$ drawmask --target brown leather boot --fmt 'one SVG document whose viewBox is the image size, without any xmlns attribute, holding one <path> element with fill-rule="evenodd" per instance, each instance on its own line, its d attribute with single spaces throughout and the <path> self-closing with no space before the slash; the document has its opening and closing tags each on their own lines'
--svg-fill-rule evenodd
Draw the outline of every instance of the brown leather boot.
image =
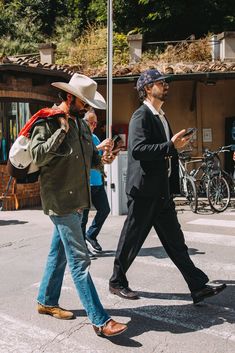
<svg viewBox="0 0 235 353">
<path fill-rule="evenodd" d="M 111 319 L 106 323 L 106 324 L 100 327 L 95 326 L 93 325 L 94 330 L 97 335 L 103 337 L 109 337 L 121 334 L 122 333 L 126 330 L 127 330 L 127 325 L 115 321 Z"/>
<path fill-rule="evenodd" d="M 50 315 L 58 319 L 62 319 L 67 320 L 75 318 L 73 313 L 62 308 L 58 306 L 59 307 L 50 307 L 44 306 L 38 303 L 37 309 L 39 314 L 43 314 Z"/>
</svg>

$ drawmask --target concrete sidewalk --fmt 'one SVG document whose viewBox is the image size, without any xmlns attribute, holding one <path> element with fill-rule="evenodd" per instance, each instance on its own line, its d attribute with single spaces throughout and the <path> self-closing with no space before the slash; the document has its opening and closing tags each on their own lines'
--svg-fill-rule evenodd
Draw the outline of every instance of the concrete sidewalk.
<svg viewBox="0 0 235 353">
<path fill-rule="evenodd" d="M 0 213 L 0 353 L 14 352 L 19 353 L 38 352 L 55 353 L 61 352 L 98 353 L 140 352 L 147 353 L 235 353 L 235 313 L 234 294 L 235 275 L 234 252 L 235 242 L 234 231 L 235 225 L 234 210 L 230 208 L 223 214 L 213 214 L 197 215 L 180 205 L 178 214 L 187 242 L 192 260 L 208 274 L 210 278 L 220 280 L 228 284 L 228 288 L 219 296 L 212 298 L 197 306 L 193 305 L 186 285 L 181 275 L 169 259 L 152 229 L 138 256 L 128 272 L 131 287 L 139 292 L 141 299 L 133 301 L 128 301 L 112 295 L 108 292 L 108 280 L 112 271 L 114 255 L 125 216 L 110 216 L 102 229 L 99 239 L 104 251 L 100 257 L 91 263 L 91 273 L 102 302 L 112 317 L 128 324 L 128 330 L 121 336 L 114 337 L 110 340 L 100 338 L 95 335 L 78 298 L 70 275 L 67 269 L 65 276 L 61 296 L 60 306 L 74 311 L 77 319 L 69 321 L 57 320 L 49 316 L 38 315 L 35 309 L 37 293 L 50 243 L 52 228 L 49 218 L 43 214 L 41 210 L 25 210 Z"/>
</svg>

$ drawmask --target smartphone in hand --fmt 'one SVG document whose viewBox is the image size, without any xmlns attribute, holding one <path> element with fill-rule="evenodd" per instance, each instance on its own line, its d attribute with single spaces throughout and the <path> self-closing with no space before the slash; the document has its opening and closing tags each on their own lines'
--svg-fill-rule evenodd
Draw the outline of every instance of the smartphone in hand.
<svg viewBox="0 0 235 353">
<path fill-rule="evenodd" d="M 122 147 L 123 143 L 123 142 L 120 136 L 119 135 L 115 135 L 112 137 L 112 141 L 114 142 L 113 150 L 117 150 L 115 149 Z"/>
<path fill-rule="evenodd" d="M 121 137 L 119 135 L 115 135 L 112 137 L 112 141 L 116 144 L 121 140 Z"/>
<path fill-rule="evenodd" d="M 196 134 L 197 128 L 188 128 L 184 135 L 182 136 L 183 138 L 186 137 L 193 135 L 195 132 Z"/>
</svg>

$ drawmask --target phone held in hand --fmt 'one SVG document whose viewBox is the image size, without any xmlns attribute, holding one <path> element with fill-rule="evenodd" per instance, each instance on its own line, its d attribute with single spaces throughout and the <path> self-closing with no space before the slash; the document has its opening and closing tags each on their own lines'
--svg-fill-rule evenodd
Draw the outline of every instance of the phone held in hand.
<svg viewBox="0 0 235 353">
<path fill-rule="evenodd" d="M 183 138 L 186 137 L 193 135 L 195 132 L 196 134 L 197 128 L 188 128 L 184 135 L 182 136 Z"/>
<path fill-rule="evenodd" d="M 118 149 L 116 148 L 120 146 L 118 145 L 122 143 L 122 140 L 120 136 L 119 135 L 114 135 L 112 138 L 113 143 L 114 141 L 114 145 L 113 150 Z"/>
<path fill-rule="evenodd" d="M 113 143 L 114 142 L 119 142 L 117 141 L 121 140 L 120 136 L 118 135 L 114 135 L 112 138 Z"/>
</svg>

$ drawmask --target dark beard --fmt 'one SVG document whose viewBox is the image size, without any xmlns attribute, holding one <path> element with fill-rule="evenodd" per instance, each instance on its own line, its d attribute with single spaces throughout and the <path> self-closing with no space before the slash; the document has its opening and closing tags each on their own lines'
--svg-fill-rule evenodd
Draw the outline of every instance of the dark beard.
<svg viewBox="0 0 235 353">
<path fill-rule="evenodd" d="M 69 110 L 69 115 L 76 118 L 81 119 L 83 119 L 86 112 L 87 111 L 83 109 L 79 110 L 76 108 L 74 104 L 71 104 Z"/>
<path fill-rule="evenodd" d="M 153 97 L 158 99 L 159 100 L 163 102 L 165 102 L 166 98 L 167 98 L 168 92 L 164 92 L 161 94 L 153 94 Z"/>
</svg>

